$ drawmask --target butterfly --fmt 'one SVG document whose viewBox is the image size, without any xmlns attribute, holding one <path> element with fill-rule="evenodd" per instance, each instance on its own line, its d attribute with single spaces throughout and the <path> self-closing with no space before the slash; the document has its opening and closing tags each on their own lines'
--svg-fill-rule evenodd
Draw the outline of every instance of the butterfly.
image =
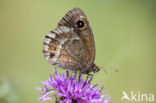
<svg viewBox="0 0 156 103">
<path fill-rule="evenodd" d="M 90 72 L 94 72 L 94 73 L 100 70 L 98 66 L 94 63 L 95 55 L 95 47 L 93 34 L 92 30 L 90 26 L 87 18 L 83 11 L 79 8 L 73 8 L 73 9 L 66 13 L 64 17 L 59 22 L 57 28 L 49 32 L 45 37 L 43 44 L 43 53 L 46 60 L 51 64 L 57 67 L 59 67 L 65 69 L 71 70 L 74 72 L 78 72 L 82 74 L 89 74 Z"/>
</svg>

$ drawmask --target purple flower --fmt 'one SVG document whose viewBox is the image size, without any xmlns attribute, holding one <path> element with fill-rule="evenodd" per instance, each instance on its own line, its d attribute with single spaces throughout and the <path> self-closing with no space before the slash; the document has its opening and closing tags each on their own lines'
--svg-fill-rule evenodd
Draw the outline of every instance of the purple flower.
<svg viewBox="0 0 156 103">
<path fill-rule="evenodd" d="M 53 74 L 52 72 L 48 80 L 44 81 L 41 81 L 41 82 L 44 86 L 44 88 L 38 88 L 38 87 L 36 88 L 44 93 L 41 93 L 42 97 L 38 99 L 41 100 L 41 103 L 45 102 L 43 101 L 48 101 L 54 98 L 59 96 L 60 98 L 58 102 L 59 103 L 109 103 L 110 99 L 110 97 L 108 97 L 108 94 L 103 95 L 101 95 L 107 91 L 102 91 L 103 87 L 103 85 L 101 89 L 95 89 L 95 87 L 99 84 L 91 85 L 90 82 L 92 80 L 92 76 L 90 79 L 86 78 L 85 81 L 82 79 L 81 74 L 79 76 L 77 81 L 77 78 L 75 76 L 69 75 L 69 74 L 68 70 L 66 73 L 66 77 L 64 74 L 57 74 L 56 70 L 54 70 Z"/>
</svg>

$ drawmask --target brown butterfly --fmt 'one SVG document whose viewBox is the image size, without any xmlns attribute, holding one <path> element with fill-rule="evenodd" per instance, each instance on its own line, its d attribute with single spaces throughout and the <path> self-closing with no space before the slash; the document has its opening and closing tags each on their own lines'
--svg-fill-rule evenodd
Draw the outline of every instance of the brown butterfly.
<svg viewBox="0 0 156 103">
<path fill-rule="evenodd" d="M 83 11 L 79 8 L 74 8 L 68 12 L 62 19 L 58 24 L 57 28 L 49 32 L 45 37 L 43 48 L 43 52 L 46 60 L 51 64 L 64 69 L 73 70 L 71 71 L 76 72 L 78 71 L 83 74 L 87 74 L 91 72 L 95 72 L 94 73 L 100 70 L 99 67 L 94 64 L 95 54 L 95 47 L 93 33 L 90 26 L 88 21 Z"/>
</svg>

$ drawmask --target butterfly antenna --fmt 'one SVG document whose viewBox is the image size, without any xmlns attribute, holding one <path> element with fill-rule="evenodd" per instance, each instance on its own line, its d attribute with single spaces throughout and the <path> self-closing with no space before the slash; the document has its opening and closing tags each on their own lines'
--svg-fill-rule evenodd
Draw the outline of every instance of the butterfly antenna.
<svg viewBox="0 0 156 103">
<path fill-rule="evenodd" d="M 107 75 L 108 71 L 103 67 L 100 67 L 101 70 L 102 68 Z"/>
<path fill-rule="evenodd" d="M 108 73 L 108 69 L 112 70 L 116 72 L 118 72 L 118 69 L 117 69 L 110 67 L 105 68 L 107 67 L 99 67 L 104 70 L 106 74 Z"/>
</svg>

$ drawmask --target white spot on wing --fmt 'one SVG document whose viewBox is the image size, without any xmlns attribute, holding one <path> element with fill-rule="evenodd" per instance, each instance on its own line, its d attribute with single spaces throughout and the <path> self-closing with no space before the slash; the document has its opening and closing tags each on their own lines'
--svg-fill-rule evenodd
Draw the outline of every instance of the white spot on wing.
<svg viewBox="0 0 156 103">
<path fill-rule="evenodd" d="M 43 45 L 43 49 L 44 51 L 48 51 L 48 47 L 49 48 L 47 45 Z"/>
<path fill-rule="evenodd" d="M 65 28 L 66 32 L 69 32 L 70 30 L 70 28 L 66 28 L 68 27 Z"/>
<path fill-rule="evenodd" d="M 57 32 L 58 30 L 59 34 L 63 33 L 58 27 Z"/>
<path fill-rule="evenodd" d="M 53 32 L 57 33 L 55 34 L 60 34 L 57 30 L 53 30 Z"/>
<path fill-rule="evenodd" d="M 57 36 L 53 33 L 50 32 L 46 35 L 51 38 L 55 38 Z"/>
<path fill-rule="evenodd" d="M 51 40 L 52 39 L 46 38 L 45 37 L 44 43 L 49 44 Z"/>
<path fill-rule="evenodd" d="M 48 61 L 50 57 L 51 56 L 45 56 L 45 59 Z"/>
<path fill-rule="evenodd" d="M 45 56 L 50 56 L 50 53 L 44 53 Z"/>
<path fill-rule="evenodd" d="M 81 39 L 77 36 L 73 38 L 72 37 L 71 41 L 76 40 L 78 40 Z"/>
<path fill-rule="evenodd" d="M 66 33 L 70 31 L 70 28 L 63 26 L 61 26 L 60 29 L 61 29 Z"/>
<path fill-rule="evenodd" d="M 82 15 L 79 17 L 82 19 L 86 18 Z"/>
<path fill-rule="evenodd" d="M 75 28 L 71 28 L 72 32 L 74 29 Z"/>
</svg>

